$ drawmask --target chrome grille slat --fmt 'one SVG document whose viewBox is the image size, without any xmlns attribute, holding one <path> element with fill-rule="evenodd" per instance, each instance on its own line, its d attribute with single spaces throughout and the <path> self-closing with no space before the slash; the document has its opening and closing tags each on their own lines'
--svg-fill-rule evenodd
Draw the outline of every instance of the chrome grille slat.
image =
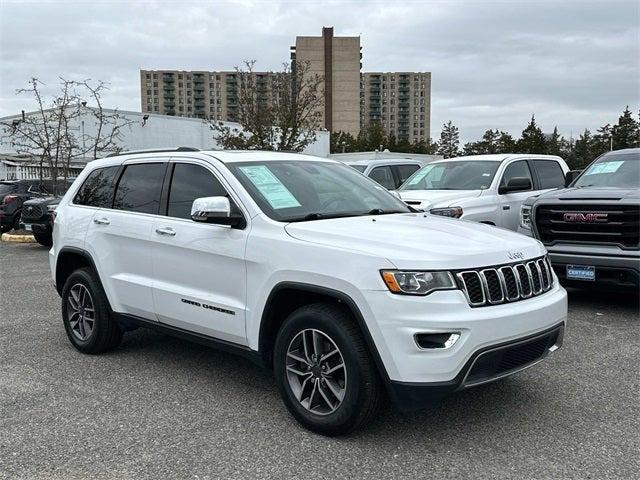
<svg viewBox="0 0 640 480">
<path fill-rule="evenodd" d="M 553 286 L 553 274 L 547 256 L 515 264 L 461 271 L 456 273 L 456 277 L 465 296 L 470 306 L 474 307 L 494 305 L 526 299 L 543 293 L 550 290 Z"/>
</svg>

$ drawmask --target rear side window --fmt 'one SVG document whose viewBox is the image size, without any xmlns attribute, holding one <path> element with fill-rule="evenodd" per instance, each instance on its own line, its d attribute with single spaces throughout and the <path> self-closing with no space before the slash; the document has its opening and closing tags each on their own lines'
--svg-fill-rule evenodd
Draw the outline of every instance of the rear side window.
<svg viewBox="0 0 640 480">
<path fill-rule="evenodd" d="M 73 201 L 74 204 L 90 206 L 102 208 L 111 208 L 113 197 L 113 189 L 115 177 L 120 166 L 111 166 L 113 167 L 100 168 L 93 171 L 89 174 L 80 188 Z"/>
<path fill-rule="evenodd" d="M 538 189 L 550 189 L 564 186 L 564 174 L 558 162 L 550 160 L 533 160 L 533 166 L 536 171 L 540 184 Z"/>
<path fill-rule="evenodd" d="M 399 183 L 398 187 L 404 183 L 411 175 L 417 171 L 421 167 L 418 165 L 399 165 L 395 166 L 398 177 L 398 181 Z"/>
<path fill-rule="evenodd" d="M 162 163 L 148 163 L 144 164 L 134 164 L 126 166 L 116 189 L 113 209 L 144 213 L 157 214 L 159 209 L 163 181 L 166 168 L 166 164 Z"/>
<path fill-rule="evenodd" d="M 210 171 L 199 165 L 182 163 L 177 163 L 174 168 L 169 193 L 168 206 L 167 215 L 171 217 L 191 219 L 191 207 L 194 200 L 198 198 L 216 196 L 227 196 L 227 192 L 219 181 Z"/>
<path fill-rule="evenodd" d="M 377 167 L 373 169 L 369 175 L 370 178 L 374 180 L 381 185 L 388 189 L 394 189 L 396 188 L 392 172 L 390 166 L 386 166 L 382 167 Z"/>
</svg>

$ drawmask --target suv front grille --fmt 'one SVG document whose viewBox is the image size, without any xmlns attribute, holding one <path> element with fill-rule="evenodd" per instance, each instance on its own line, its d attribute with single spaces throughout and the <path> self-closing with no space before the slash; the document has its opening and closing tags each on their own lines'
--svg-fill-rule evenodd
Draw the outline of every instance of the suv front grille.
<svg viewBox="0 0 640 480">
<path fill-rule="evenodd" d="M 543 243 L 548 245 L 558 241 L 562 242 L 618 245 L 624 248 L 638 248 L 640 243 L 640 205 L 609 205 L 563 204 L 561 205 L 540 205 L 535 208 L 534 217 L 539 238 Z"/>
<path fill-rule="evenodd" d="M 42 205 L 35 204 L 33 205 L 27 205 L 23 206 L 22 213 L 22 217 L 23 221 L 26 220 L 37 220 L 41 218 L 46 213 Z"/>
<path fill-rule="evenodd" d="M 553 285 L 553 275 L 547 256 L 526 262 L 474 270 L 467 270 L 455 273 L 459 285 L 466 297 L 470 306 L 476 307 L 499 304 L 516 301 L 539 295 L 551 289 Z"/>
</svg>

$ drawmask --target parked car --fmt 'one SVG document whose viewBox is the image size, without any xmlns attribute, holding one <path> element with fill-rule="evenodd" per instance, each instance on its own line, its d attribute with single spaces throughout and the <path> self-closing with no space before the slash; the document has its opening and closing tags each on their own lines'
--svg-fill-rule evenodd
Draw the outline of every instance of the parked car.
<svg viewBox="0 0 640 480">
<path fill-rule="evenodd" d="M 0 181 L 0 232 L 4 233 L 19 228 L 21 214 L 23 202 L 39 194 L 50 193 L 52 190 L 52 184 L 50 180 L 30 179 L 25 179 L 21 180 L 8 180 Z"/>
<path fill-rule="evenodd" d="M 359 160 L 346 162 L 350 167 L 354 168 L 383 186 L 389 190 L 395 190 L 401 186 L 409 177 L 424 165 L 423 161 L 410 159 L 373 159 L 371 160 Z"/>
<path fill-rule="evenodd" d="M 36 196 L 23 202 L 22 209 L 20 227 L 24 230 L 32 232 L 37 242 L 44 246 L 52 246 L 53 214 L 62 197 L 74 180 L 73 178 L 65 180 L 60 180 L 56 182 L 54 195 Z"/>
<path fill-rule="evenodd" d="M 570 178 L 566 188 L 526 199 L 521 209 L 520 232 L 540 239 L 549 251 L 552 264 L 561 280 L 575 286 L 609 286 L 617 289 L 626 288 L 638 293 L 640 286 L 640 148 L 607 152 L 592 163 L 574 180 Z"/>
<path fill-rule="evenodd" d="M 520 207 L 523 201 L 533 194 L 540 193 L 563 186 L 568 167 L 562 158 L 556 156 L 515 154 L 498 154 L 461 157 L 432 162 L 418 171 L 403 184 L 398 191 L 402 199 L 409 205 L 433 214 L 475 221 L 514 230 L 518 229 Z"/>
<path fill-rule="evenodd" d="M 288 410 L 303 426 L 326 435 L 339 435 L 371 421 L 385 390 L 401 409 L 417 408 L 448 393 L 499 379 L 535 364 L 560 347 L 567 315 L 567 298 L 547 262 L 545 249 L 537 240 L 502 229 L 415 212 L 398 198 L 343 163 L 307 155 L 254 151 L 205 152 L 178 150 L 122 154 L 90 163 L 56 208 L 53 248 L 49 252 L 51 272 L 62 303 L 63 324 L 70 342 L 81 352 L 95 354 L 117 347 L 125 330 L 143 326 L 239 353 L 273 370 L 277 386 Z"/>
</svg>

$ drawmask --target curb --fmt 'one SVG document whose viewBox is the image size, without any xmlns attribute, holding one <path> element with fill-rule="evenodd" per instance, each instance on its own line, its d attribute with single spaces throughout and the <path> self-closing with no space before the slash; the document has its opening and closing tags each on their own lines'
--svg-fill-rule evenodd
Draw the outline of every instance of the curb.
<svg viewBox="0 0 640 480">
<path fill-rule="evenodd" d="M 2 242 L 17 243 L 37 243 L 33 235 L 16 234 L 4 233 L 1 237 Z"/>
</svg>

